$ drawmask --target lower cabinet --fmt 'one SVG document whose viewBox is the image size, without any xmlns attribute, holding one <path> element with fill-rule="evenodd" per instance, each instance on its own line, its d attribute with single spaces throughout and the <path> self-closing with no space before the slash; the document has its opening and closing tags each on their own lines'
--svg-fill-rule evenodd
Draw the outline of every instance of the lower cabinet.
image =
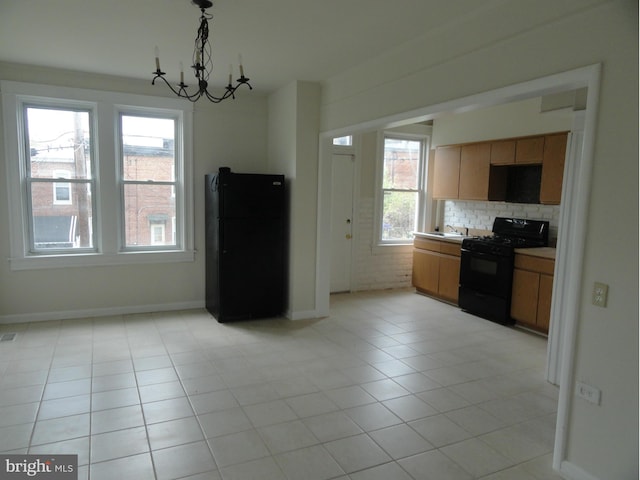
<svg viewBox="0 0 640 480">
<path fill-rule="evenodd" d="M 549 329 L 553 279 L 554 260 L 550 259 L 521 254 L 516 254 L 514 264 L 511 309 L 511 317 L 520 325 L 547 334 Z"/>
<path fill-rule="evenodd" d="M 460 244 L 450 242 L 426 239 L 416 237 L 414 242 L 412 282 L 417 291 L 457 304 L 460 266 Z"/>
</svg>

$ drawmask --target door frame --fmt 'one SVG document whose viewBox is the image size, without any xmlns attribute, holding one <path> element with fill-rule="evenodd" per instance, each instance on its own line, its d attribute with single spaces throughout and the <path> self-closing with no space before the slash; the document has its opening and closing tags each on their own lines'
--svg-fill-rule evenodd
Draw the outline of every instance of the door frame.
<svg viewBox="0 0 640 480">
<path fill-rule="evenodd" d="M 318 316 L 329 316 L 328 238 L 326 234 L 329 223 L 327 202 L 331 191 L 330 178 L 330 138 L 409 124 L 432 119 L 445 112 L 455 113 L 493 106 L 586 87 L 588 93 L 579 155 L 569 156 L 565 164 L 562 199 L 560 210 L 559 231 L 561 235 L 558 240 L 552 308 L 552 318 L 563 318 L 549 331 L 547 377 L 558 380 L 560 387 L 553 461 L 553 468 L 561 472 L 569 470 L 572 465 L 566 461 L 570 406 L 573 391 L 575 352 L 581 296 L 580 291 L 581 286 L 570 280 L 582 277 L 589 207 L 589 201 L 593 162 L 602 64 L 594 64 L 564 72 L 433 105 L 320 134 L 319 151 L 318 204 L 318 236 L 316 246 L 316 312 Z"/>
</svg>

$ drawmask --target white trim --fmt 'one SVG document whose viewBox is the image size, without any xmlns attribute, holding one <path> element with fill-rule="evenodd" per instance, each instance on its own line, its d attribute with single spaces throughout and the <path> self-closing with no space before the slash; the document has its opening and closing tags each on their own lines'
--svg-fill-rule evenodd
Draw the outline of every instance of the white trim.
<svg viewBox="0 0 640 480">
<path fill-rule="evenodd" d="M 290 320 L 295 321 L 309 319 L 320 318 L 327 315 L 322 315 L 317 312 L 317 310 L 297 311 L 293 311 L 289 310 L 285 313 L 285 317 Z"/>
<path fill-rule="evenodd" d="M 580 298 L 579 283 L 570 279 L 582 278 L 583 262 L 585 247 L 596 128 L 601 69 L 601 65 L 597 64 L 587 68 L 582 73 L 584 85 L 588 88 L 581 159 L 571 158 L 565 168 L 566 175 L 564 182 L 560 218 L 560 228 L 565 224 L 569 231 L 562 232 L 557 249 L 557 255 L 562 261 L 556 268 L 555 274 L 562 283 L 554 281 L 554 294 L 560 291 L 563 295 L 563 325 L 564 331 L 561 339 L 554 339 L 555 354 L 560 358 L 560 387 L 553 461 L 553 468 L 559 470 L 566 459 L 571 400 L 573 392 L 573 385 L 575 350 L 580 309 Z"/>
<path fill-rule="evenodd" d="M 94 187 L 93 237 L 94 245 L 92 249 L 79 249 L 57 255 L 52 252 L 29 253 L 30 226 L 28 211 L 21 181 L 25 177 L 24 162 L 7 161 L 7 183 L 9 206 L 11 269 L 18 270 L 140 263 L 157 263 L 188 262 L 194 260 L 194 206 L 192 137 L 193 105 L 178 99 L 44 85 L 7 81 L 0 81 L 5 135 L 5 155 L 7 159 L 20 158 L 20 149 L 24 142 L 21 119 L 24 112 L 17 107 L 22 103 L 34 101 L 39 105 L 64 106 L 78 106 L 92 111 L 92 140 L 94 147 L 92 158 L 96 171 L 91 173 Z M 123 226 L 114 224 L 114 211 L 119 211 L 118 191 L 119 179 L 111 162 L 99 160 L 101 155 L 108 159 L 117 157 L 118 131 L 117 112 L 168 115 L 176 120 L 175 150 L 182 163 L 178 167 L 177 194 L 183 193 L 183 201 L 177 202 L 176 211 L 179 218 L 177 229 L 178 245 L 167 248 L 131 249 L 126 253 L 120 252 L 119 233 Z"/>
<path fill-rule="evenodd" d="M 427 177 L 426 173 L 428 162 L 431 136 L 426 134 L 407 133 L 389 130 L 380 130 L 377 135 L 376 162 L 374 202 L 374 226 L 372 234 L 372 253 L 377 254 L 390 252 L 385 248 L 390 246 L 412 248 L 413 242 L 413 235 L 410 239 L 382 241 L 382 219 L 384 198 L 382 194 L 383 188 L 384 158 L 385 142 L 387 138 L 419 141 L 421 149 L 418 176 L 418 189 L 414 192 L 418 194 L 415 216 L 415 231 L 423 231 L 427 196 L 426 187 Z"/>
<path fill-rule="evenodd" d="M 325 139 L 347 134 L 409 124 L 432 119 L 445 112 L 455 113 L 522 100 L 538 96 L 586 87 L 588 91 L 583 148 L 580 161 L 571 159 L 565 167 L 567 175 L 565 182 L 571 186 L 564 190 L 561 211 L 562 222 L 570 222 L 575 228 L 563 231 L 558 249 L 558 256 L 562 260 L 556 265 L 554 293 L 563 291 L 564 333 L 558 344 L 558 353 L 562 359 L 560 369 L 560 390 L 553 463 L 553 469 L 558 470 L 566 463 L 567 445 L 567 432 L 569 419 L 575 349 L 580 300 L 576 282 L 572 285 L 571 279 L 580 278 L 585 248 L 585 231 L 588 219 L 588 201 L 592 170 L 601 69 L 600 63 L 481 93 L 340 129 L 321 133 L 320 138 L 318 206 L 318 236 L 316 246 L 316 311 L 329 313 L 329 295 L 324 283 L 328 284 L 327 219 L 326 204 L 331 190 L 327 187 Z"/>
<path fill-rule="evenodd" d="M 148 250 L 144 251 L 112 253 L 114 254 L 79 253 L 60 255 L 43 255 L 9 259 L 10 264 L 13 271 L 55 268 L 65 268 L 143 264 L 190 262 L 195 260 L 195 251 L 169 251 L 163 250 L 155 251 Z"/>
<path fill-rule="evenodd" d="M 205 308 L 204 301 L 191 301 L 189 302 L 180 302 L 164 304 L 156 304 L 129 306 L 112 307 L 88 309 L 23 314 L 5 315 L 0 316 L 0 324 L 24 323 L 85 318 L 146 313 L 201 309 Z"/>
<path fill-rule="evenodd" d="M 569 480 L 602 480 L 585 471 L 571 462 L 563 461 L 560 466 L 559 470 L 563 477 Z"/>
</svg>

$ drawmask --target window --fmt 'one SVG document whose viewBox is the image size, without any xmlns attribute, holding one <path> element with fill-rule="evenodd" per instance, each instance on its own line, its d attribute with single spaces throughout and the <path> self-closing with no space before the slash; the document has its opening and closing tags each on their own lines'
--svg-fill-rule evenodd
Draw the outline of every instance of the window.
<svg viewBox="0 0 640 480">
<path fill-rule="evenodd" d="M 382 154 L 380 165 L 380 186 L 378 244 L 407 244 L 413 242 L 413 232 L 420 229 L 423 209 L 424 193 L 424 170 L 427 139 L 420 137 L 415 137 L 396 135 L 384 135 Z"/>
<path fill-rule="evenodd" d="M 352 138 L 354 138 L 350 135 L 346 136 L 333 138 L 333 145 L 340 146 L 352 146 Z"/>
<path fill-rule="evenodd" d="M 193 205 L 191 199 L 191 150 L 191 104 L 179 100 L 1 81 L 10 208 L 11 269 L 49 268 L 48 267 L 184 261 L 193 261 Z"/>
<path fill-rule="evenodd" d="M 95 197 L 94 192 L 92 153 L 92 139 L 90 128 L 92 111 L 88 109 L 53 107 L 24 102 L 22 106 L 22 113 L 25 143 L 24 154 L 25 188 L 30 237 L 29 250 L 30 254 L 77 251 L 95 251 L 92 240 L 94 203 Z M 61 177 L 68 180 L 60 183 Z"/>
<path fill-rule="evenodd" d="M 121 146 L 122 202 L 124 209 L 124 237 L 123 242 L 125 249 L 137 249 L 152 246 L 162 246 L 175 248 L 174 241 L 177 236 L 172 234 L 165 243 L 165 225 L 171 225 L 171 218 L 175 217 L 176 205 L 176 169 L 177 165 L 174 146 L 175 142 L 176 120 L 172 118 L 149 117 L 123 114 L 120 116 Z"/>
</svg>

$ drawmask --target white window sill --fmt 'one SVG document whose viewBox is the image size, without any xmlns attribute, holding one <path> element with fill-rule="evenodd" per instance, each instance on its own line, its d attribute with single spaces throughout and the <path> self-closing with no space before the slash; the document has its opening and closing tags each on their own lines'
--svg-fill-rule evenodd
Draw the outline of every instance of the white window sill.
<svg viewBox="0 0 640 480">
<path fill-rule="evenodd" d="M 195 261 L 195 251 L 154 251 L 152 252 L 126 252 L 114 254 L 99 254 L 95 253 L 81 254 L 55 255 L 41 255 L 10 259 L 11 270 L 15 271 L 22 270 L 32 270 L 56 268 L 87 267 L 141 264 L 155 264 L 168 263 L 191 262 Z"/>
</svg>

